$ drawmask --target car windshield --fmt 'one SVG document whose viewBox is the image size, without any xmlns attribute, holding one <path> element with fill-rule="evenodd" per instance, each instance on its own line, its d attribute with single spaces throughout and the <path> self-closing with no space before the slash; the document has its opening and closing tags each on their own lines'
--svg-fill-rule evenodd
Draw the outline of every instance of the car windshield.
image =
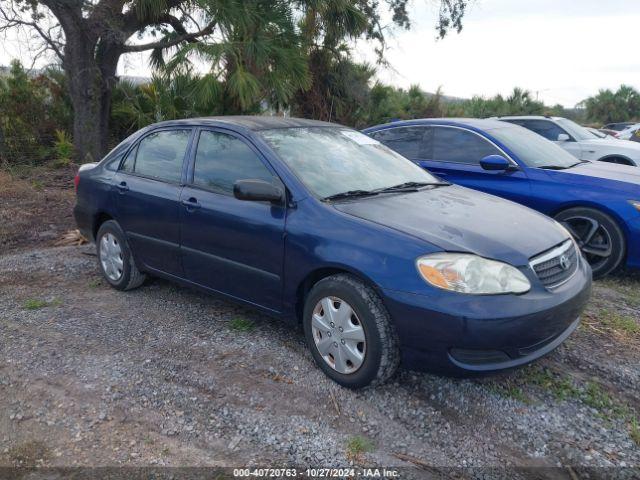
<svg viewBox="0 0 640 480">
<path fill-rule="evenodd" d="M 571 135 L 574 139 L 578 141 L 587 140 L 593 140 L 594 135 L 585 128 L 578 124 L 570 120 L 563 118 L 561 118 L 556 120 L 557 123 Z"/>
<path fill-rule="evenodd" d="M 373 139 L 359 132 L 347 128 L 337 127 L 286 128 L 261 131 L 262 136 L 305 185 L 318 197 L 325 198 L 349 192 L 368 192 L 406 184 L 438 184 L 442 182 L 409 160 L 396 153 Z"/>
<path fill-rule="evenodd" d="M 530 167 L 563 169 L 568 168 L 580 163 L 574 156 L 552 142 L 537 134 L 525 128 L 518 126 L 508 126 L 500 128 L 491 129 L 486 132 L 503 144 L 520 158 L 520 160 Z"/>
</svg>

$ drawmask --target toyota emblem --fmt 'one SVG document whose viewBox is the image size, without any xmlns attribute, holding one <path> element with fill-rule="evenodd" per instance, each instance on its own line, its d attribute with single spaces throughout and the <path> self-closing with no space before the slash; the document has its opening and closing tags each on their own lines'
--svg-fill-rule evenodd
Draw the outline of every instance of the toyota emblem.
<svg viewBox="0 0 640 480">
<path fill-rule="evenodd" d="M 559 260 L 560 265 L 562 269 L 566 271 L 567 270 L 570 268 L 571 264 L 569 257 L 566 255 L 562 255 Z"/>
</svg>

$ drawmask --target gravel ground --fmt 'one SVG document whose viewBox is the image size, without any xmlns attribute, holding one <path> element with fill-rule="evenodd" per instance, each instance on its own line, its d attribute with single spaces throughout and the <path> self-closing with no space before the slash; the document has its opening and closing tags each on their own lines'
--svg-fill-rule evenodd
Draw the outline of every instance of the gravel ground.
<svg viewBox="0 0 640 480">
<path fill-rule="evenodd" d="M 344 466 L 348 465 L 523 466 L 640 466 L 640 399 L 640 279 L 628 276 L 597 283 L 592 301 L 580 329 L 558 350 L 535 365 L 496 377 L 462 380 L 404 371 L 384 386 L 353 392 L 335 385 L 316 369 L 299 330 L 245 308 L 156 279 L 136 290 L 124 293 L 113 290 L 99 276 L 92 246 L 32 250 L 0 256 L 0 465 L 18 466 L 127 465 L 213 466 L 278 465 Z"/>
</svg>

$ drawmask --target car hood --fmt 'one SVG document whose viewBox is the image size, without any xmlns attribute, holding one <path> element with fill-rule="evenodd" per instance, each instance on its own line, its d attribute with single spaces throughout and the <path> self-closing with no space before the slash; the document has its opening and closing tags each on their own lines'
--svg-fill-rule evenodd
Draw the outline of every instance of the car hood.
<svg viewBox="0 0 640 480">
<path fill-rule="evenodd" d="M 592 138 L 594 139 L 584 140 L 582 143 L 592 146 L 602 148 L 610 148 L 618 150 L 623 149 L 623 150 L 636 153 L 640 156 L 640 143 L 622 139 L 610 138 Z"/>
<path fill-rule="evenodd" d="M 640 168 L 638 167 L 596 161 L 595 162 L 584 163 L 572 168 L 565 170 L 554 171 L 554 173 L 561 173 L 566 180 L 571 180 L 571 176 L 575 176 L 572 180 L 581 182 L 581 177 L 584 176 L 618 182 L 623 182 L 628 185 L 622 186 L 616 183 L 616 187 L 626 188 L 637 191 L 640 181 Z"/>
<path fill-rule="evenodd" d="M 488 258 L 496 259 L 518 266 L 526 265 L 531 257 L 551 248 L 567 239 L 568 235 L 549 218 L 524 206 L 493 196 L 458 186 L 445 186 L 404 194 L 388 194 L 335 204 L 335 208 L 341 212 L 389 227 L 426 241 L 446 251 L 469 252 Z"/>
</svg>

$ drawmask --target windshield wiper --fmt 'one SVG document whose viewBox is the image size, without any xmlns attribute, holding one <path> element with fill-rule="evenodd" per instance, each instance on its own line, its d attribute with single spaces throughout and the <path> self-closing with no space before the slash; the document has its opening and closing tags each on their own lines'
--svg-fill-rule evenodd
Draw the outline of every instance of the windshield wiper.
<svg viewBox="0 0 640 480">
<path fill-rule="evenodd" d="M 582 160 L 580 160 L 575 163 L 571 164 L 567 166 L 555 165 L 544 165 L 537 168 L 539 168 L 543 169 L 560 170 L 568 169 L 585 163 L 590 163 L 590 162 Z"/>
<path fill-rule="evenodd" d="M 337 200 L 347 198 L 361 197 L 378 195 L 379 191 L 369 190 L 352 190 L 343 192 L 331 195 L 323 198 L 322 200 L 325 201 Z"/>
<path fill-rule="evenodd" d="M 404 182 L 404 183 L 388 187 L 386 187 L 375 190 L 375 192 L 393 192 L 400 191 L 398 192 L 408 191 L 406 192 L 414 191 L 418 191 L 419 188 L 429 186 L 448 186 L 452 184 L 445 182 L 415 182 L 411 181 L 409 182 Z"/>
<path fill-rule="evenodd" d="M 570 167 L 558 165 L 545 165 L 537 167 L 543 169 L 558 170 L 563 170 L 568 168 Z"/>
</svg>

